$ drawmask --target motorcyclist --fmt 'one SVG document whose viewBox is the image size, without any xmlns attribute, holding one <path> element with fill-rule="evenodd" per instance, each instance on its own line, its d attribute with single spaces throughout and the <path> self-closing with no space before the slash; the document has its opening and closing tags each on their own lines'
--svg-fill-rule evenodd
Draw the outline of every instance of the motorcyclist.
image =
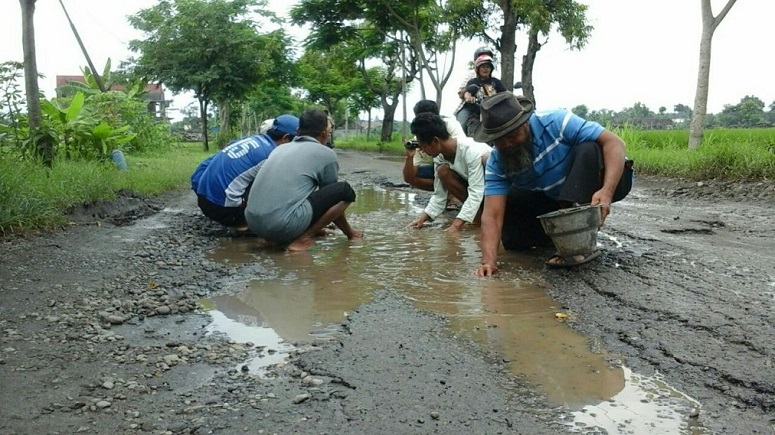
<svg viewBox="0 0 775 435">
<path fill-rule="evenodd" d="M 508 90 L 499 79 L 492 77 L 492 73 L 494 69 L 494 63 L 492 53 L 487 47 L 481 47 L 475 51 L 474 68 L 475 76 L 466 82 L 466 86 L 460 89 L 459 93 L 462 103 L 456 114 L 457 119 L 463 127 L 466 134 L 470 136 L 474 128 L 479 122 L 480 111 L 478 102 L 480 102 L 482 98 L 493 95 L 498 92 L 502 92 Z M 477 91 L 474 93 L 470 92 L 475 89 L 474 85 L 478 87 Z"/>
</svg>

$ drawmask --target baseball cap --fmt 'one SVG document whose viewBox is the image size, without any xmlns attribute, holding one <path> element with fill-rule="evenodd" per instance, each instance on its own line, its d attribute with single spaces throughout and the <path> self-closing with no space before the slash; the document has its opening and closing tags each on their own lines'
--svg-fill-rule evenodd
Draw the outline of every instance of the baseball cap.
<svg viewBox="0 0 775 435">
<path fill-rule="evenodd" d="M 299 126 L 299 119 L 295 116 L 289 114 L 285 114 L 278 117 L 274 120 L 272 128 L 283 133 L 288 134 L 292 136 L 296 136 Z"/>
</svg>

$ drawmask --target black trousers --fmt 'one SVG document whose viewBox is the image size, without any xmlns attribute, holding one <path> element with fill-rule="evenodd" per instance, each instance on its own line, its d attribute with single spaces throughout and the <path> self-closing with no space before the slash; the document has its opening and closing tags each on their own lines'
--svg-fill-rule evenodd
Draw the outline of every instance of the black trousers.
<svg viewBox="0 0 775 435">
<path fill-rule="evenodd" d="M 570 156 L 572 163 L 558 200 L 546 196 L 543 192 L 528 190 L 512 187 L 508 194 L 501 238 L 504 248 L 508 250 L 525 250 L 537 246 L 551 246 L 551 240 L 545 233 L 537 216 L 558 210 L 564 204 L 589 204 L 594 193 L 602 187 L 603 156 L 599 146 L 594 140 L 577 145 Z M 623 173 L 614 193 L 613 202 L 620 201 L 629 193 L 632 187 L 633 173 L 631 161 L 626 161 Z"/>
<path fill-rule="evenodd" d="M 356 195 L 350 184 L 344 181 L 338 181 L 338 182 L 327 185 L 311 193 L 307 199 L 311 203 L 313 212 L 311 225 L 318 221 L 330 208 L 343 201 L 350 203 L 355 202 Z"/>
<path fill-rule="evenodd" d="M 230 227 L 243 226 L 247 224 L 244 216 L 245 205 L 238 207 L 226 207 L 215 204 L 209 201 L 202 195 L 198 195 L 198 205 L 203 214 L 207 217 L 225 226 Z"/>
</svg>

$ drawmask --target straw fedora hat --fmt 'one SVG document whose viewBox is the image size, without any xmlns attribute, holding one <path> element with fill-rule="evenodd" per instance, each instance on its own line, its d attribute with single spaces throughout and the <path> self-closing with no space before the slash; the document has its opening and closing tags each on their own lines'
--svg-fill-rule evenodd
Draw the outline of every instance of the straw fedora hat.
<svg viewBox="0 0 775 435">
<path fill-rule="evenodd" d="M 498 93 L 483 100 L 481 104 L 481 122 L 475 129 L 473 133 L 473 138 L 478 142 L 487 143 L 504 136 L 517 128 L 527 121 L 535 108 L 533 103 L 530 99 L 507 91 Z"/>
</svg>

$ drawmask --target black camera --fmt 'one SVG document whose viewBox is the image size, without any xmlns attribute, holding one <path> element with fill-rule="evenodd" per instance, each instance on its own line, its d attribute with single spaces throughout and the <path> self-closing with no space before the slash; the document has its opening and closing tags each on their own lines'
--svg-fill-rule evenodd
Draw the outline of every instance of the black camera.
<svg viewBox="0 0 775 435">
<path fill-rule="evenodd" d="M 409 140 L 411 141 L 407 141 L 404 146 L 408 150 L 418 149 L 419 147 L 419 143 L 415 140 Z"/>
</svg>

